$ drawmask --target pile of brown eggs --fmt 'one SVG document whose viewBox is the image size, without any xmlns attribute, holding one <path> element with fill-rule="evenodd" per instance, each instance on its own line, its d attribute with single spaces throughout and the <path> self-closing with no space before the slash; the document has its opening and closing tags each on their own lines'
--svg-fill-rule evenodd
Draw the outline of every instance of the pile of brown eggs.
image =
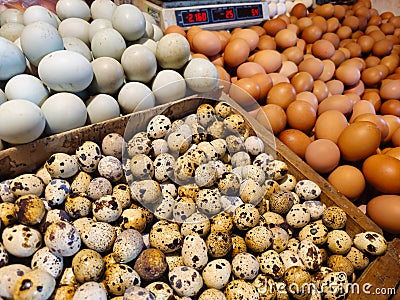
<svg viewBox="0 0 400 300">
<path fill-rule="evenodd" d="M 310 13 L 302 3 L 295 4 L 289 16 L 281 15 L 260 25 L 247 28 L 237 28 L 230 31 L 207 31 L 195 26 L 184 32 L 181 28 L 173 27 L 167 28 L 166 32 L 179 32 L 188 38 L 194 57 L 203 57 L 213 62 L 217 68 L 226 92 L 235 100 L 256 116 L 261 123 L 265 123 L 266 116 L 276 136 L 315 170 L 327 178 L 332 185 L 351 200 L 360 205 L 367 204 L 367 214 L 387 232 L 400 234 L 399 210 L 400 204 L 400 54 L 400 17 L 388 11 L 379 15 L 376 9 L 372 8 L 369 0 L 360 0 L 352 6 L 326 4 L 317 7 Z M 263 107 L 257 110 L 257 103 Z"/>
<path fill-rule="evenodd" d="M 291 299 L 342 299 L 348 291 L 347 284 L 353 283 L 374 258 L 385 253 L 388 244 L 383 236 L 374 232 L 363 232 L 351 237 L 346 231 L 347 214 L 337 206 L 326 207 L 320 200 L 321 188 L 308 179 L 298 180 L 288 172 L 288 166 L 268 153 L 262 140 L 253 134 L 249 125 L 225 103 L 220 102 L 214 107 L 208 103 L 200 105 L 196 112 L 178 120 L 172 120 L 163 115 L 155 115 L 147 125 L 147 130 L 135 133 L 127 142 L 117 133 L 105 137 L 101 145 L 86 140 L 73 154 L 54 153 L 35 174 L 23 174 L 0 183 L 0 218 L 1 222 L 0 265 L 0 297 L 17 299 L 132 300 L 178 299 L 223 300 Z"/>
</svg>

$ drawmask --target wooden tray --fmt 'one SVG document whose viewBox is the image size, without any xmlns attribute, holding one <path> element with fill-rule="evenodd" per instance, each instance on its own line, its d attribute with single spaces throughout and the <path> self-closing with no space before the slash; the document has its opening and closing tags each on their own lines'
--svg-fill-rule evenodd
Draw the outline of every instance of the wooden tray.
<svg viewBox="0 0 400 300">
<path fill-rule="evenodd" d="M 178 118 L 194 112 L 201 103 L 215 103 L 217 98 L 205 98 L 195 97 L 193 98 L 180 100 L 144 111 L 111 120 L 105 122 L 84 127 L 46 138 L 27 144 L 7 149 L 0 152 L 0 180 L 14 177 L 22 173 L 31 172 L 41 166 L 50 155 L 56 152 L 74 153 L 75 149 L 85 140 L 89 140 L 99 143 L 108 134 L 114 132 L 124 135 L 126 126 L 133 126 L 144 122 L 154 115 L 161 114 Z M 374 231 L 382 234 L 382 230 L 346 198 L 337 192 L 331 185 L 277 139 L 242 108 L 224 94 L 219 99 L 228 103 L 246 119 L 260 138 L 264 140 L 265 144 L 275 149 L 277 158 L 286 162 L 289 168 L 289 172 L 299 179 L 309 179 L 315 182 L 321 187 L 322 193 L 320 199 L 328 206 L 336 205 L 342 208 L 347 214 L 348 218 L 346 230 L 351 236 L 364 231 Z M 389 299 L 391 295 L 372 295 L 373 291 L 378 288 L 397 288 L 400 283 L 400 239 L 396 239 L 390 242 L 386 255 L 376 258 L 359 278 L 357 282 L 360 286 L 360 291 L 365 283 L 371 285 L 371 295 L 357 294 L 348 295 L 348 299 Z M 130 118 L 134 118 L 135 122 L 128 122 Z"/>
</svg>

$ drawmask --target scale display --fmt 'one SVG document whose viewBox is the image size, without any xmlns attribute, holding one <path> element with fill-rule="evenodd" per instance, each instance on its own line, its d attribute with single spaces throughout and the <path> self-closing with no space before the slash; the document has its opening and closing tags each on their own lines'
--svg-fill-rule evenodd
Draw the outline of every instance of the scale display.
<svg viewBox="0 0 400 300">
<path fill-rule="evenodd" d="M 259 19 L 263 17 L 261 4 L 253 4 L 251 5 L 231 6 L 195 9 L 188 9 L 176 10 L 175 13 L 177 24 L 182 27 L 197 25 L 203 25 L 217 23 L 222 22 L 226 22 L 246 20 Z"/>
</svg>

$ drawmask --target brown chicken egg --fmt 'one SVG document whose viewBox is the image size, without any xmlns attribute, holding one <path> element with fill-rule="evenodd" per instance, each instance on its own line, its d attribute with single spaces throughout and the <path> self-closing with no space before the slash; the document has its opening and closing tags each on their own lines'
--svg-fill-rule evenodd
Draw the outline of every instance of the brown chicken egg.
<svg viewBox="0 0 400 300">
<path fill-rule="evenodd" d="M 267 99 L 267 104 L 274 104 L 278 105 L 284 109 L 285 111 L 291 102 L 292 103 L 296 98 L 296 92 L 294 88 L 290 83 L 283 82 L 275 85 L 271 88 L 268 94 Z"/>
<path fill-rule="evenodd" d="M 357 84 L 361 77 L 360 70 L 355 67 L 348 65 L 340 65 L 336 70 L 335 74 L 336 78 L 342 82 L 346 85 L 352 85 Z"/>
<path fill-rule="evenodd" d="M 302 17 L 297 20 L 296 24 L 300 30 L 301 31 L 302 31 L 309 26 L 313 24 L 312 19 L 309 17 Z"/>
<path fill-rule="evenodd" d="M 323 81 L 319 80 L 315 80 L 314 83 L 313 90 L 313 94 L 316 96 L 319 103 L 325 99 L 329 94 L 329 90 L 327 85 Z"/>
<path fill-rule="evenodd" d="M 231 83 L 231 77 L 227 71 L 222 67 L 218 65 L 214 66 L 216 67 L 219 77 L 219 82 L 220 86 L 223 86 L 223 90 L 225 93 L 229 93 L 229 91 Z"/>
<path fill-rule="evenodd" d="M 243 107 L 249 107 L 255 104 L 259 98 L 260 94 L 260 87 L 257 82 L 249 78 L 242 78 L 233 83 L 230 88 L 229 92 L 229 96 Z"/>
<path fill-rule="evenodd" d="M 164 32 L 165 35 L 171 33 L 178 33 L 185 37 L 186 37 L 186 32 L 179 26 L 175 25 L 171 25 L 167 27 Z"/>
<path fill-rule="evenodd" d="M 277 135 L 282 131 L 285 129 L 287 120 L 286 114 L 282 107 L 278 105 L 274 104 L 268 104 L 264 106 L 262 106 L 262 108 L 258 113 L 256 119 L 263 125 L 268 128 L 271 128 L 274 134 Z"/>
<path fill-rule="evenodd" d="M 286 28 L 279 31 L 275 36 L 275 41 L 278 49 L 285 49 L 296 45 L 297 39 L 296 33 L 291 30 Z"/>
<path fill-rule="evenodd" d="M 296 94 L 296 100 L 300 100 L 308 102 L 314 109 L 316 112 L 318 109 L 318 100 L 316 96 L 312 92 L 308 91 L 304 91 Z"/>
<path fill-rule="evenodd" d="M 383 115 L 382 117 L 386 122 L 389 128 L 389 132 L 387 136 L 384 140 L 384 142 L 388 142 L 389 141 L 392 139 L 392 136 L 397 129 L 400 128 L 400 117 L 398 117 L 394 115 Z"/>
<path fill-rule="evenodd" d="M 258 73 L 265 74 L 265 71 L 263 67 L 262 66 L 255 62 L 246 62 L 242 64 L 237 68 L 237 75 L 239 79 L 241 78 L 245 78 L 250 77 Z"/>
<path fill-rule="evenodd" d="M 326 59 L 322 61 L 322 62 L 324 66 L 323 71 L 319 77 L 319 79 L 325 82 L 331 80 L 333 77 L 335 73 L 335 64 L 330 59 Z"/>
<path fill-rule="evenodd" d="M 202 31 L 202 28 L 198 26 L 194 26 L 190 27 L 186 33 L 186 36 L 188 41 L 191 46 L 192 44 L 193 38 L 198 32 Z"/>
<path fill-rule="evenodd" d="M 303 71 L 308 73 L 312 75 L 313 79 L 316 80 L 319 78 L 323 71 L 324 65 L 320 59 L 312 57 L 308 57 L 310 58 L 306 58 L 299 64 L 299 68 L 298 66 L 300 72 Z"/>
<path fill-rule="evenodd" d="M 349 165 L 342 165 L 334 169 L 328 177 L 328 182 L 338 191 L 351 200 L 357 199 L 363 192 L 366 186 L 365 179 L 362 172 L 357 168 L 353 166 Z"/>
<path fill-rule="evenodd" d="M 393 48 L 393 41 L 386 38 L 376 41 L 372 49 L 372 54 L 378 57 L 383 57 L 390 54 Z"/>
<path fill-rule="evenodd" d="M 400 117 L 400 100 L 394 99 L 390 99 L 383 102 L 380 108 L 380 112 L 383 114 L 394 115 L 398 117 Z"/>
<path fill-rule="evenodd" d="M 305 101 L 300 100 L 296 100 L 289 104 L 286 110 L 287 119 L 288 125 L 292 128 L 300 130 L 306 133 L 310 132 L 313 128 L 316 120 L 316 112 L 312 105 Z"/>
<path fill-rule="evenodd" d="M 290 13 L 293 16 L 297 17 L 299 19 L 305 17 L 307 14 L 307 8 L 303 3 L 299 2 L 294 5 Z"/>
<path fill-rule="evenodd" d="M 367 205 L 367 215 L 380 227 L 387 232 L 394 234 L 400 234 L 400 195 L 380 195 L 370 200 Z"/>
<path fill-rule="evenodd" d="M 344 6 L 340 5 L 334 5 L 334 16 L 340 20 L 344 17 L 346 13 L 346 8 L 345 10 Z"/>
<path fill-rule="evenodd" d="M 278 18 L 274 18 L 269 20 L 264 23 L 263 27 L 265 30 L 267 35 L 274 36 L 281 30 L 285 29 L 287 27 L 287 23 L 283 20 Z"/>
<path fill-rule="evenodd" d="M 286 49 L 282 52 L 283 56 L 284 54 L 288 60 L 293 62 L 297 65 L 303 60 L 304 56 L 304 54 L 298 47 L 294 46 Z"/>
<path fill-rule="evenodd" d="M 400 147 L 395 147 L 397 148 L 392 148 L 390 149 L 386 152 L 384 154 L 391 156 L 399 160 L 400 160 Z"/>
<path fill-rule="evenodd" d="M 389 133 L 389 128 L 386 121 L 384 120 L 382 116 L 376 115 L 373 113 L 366 113 L 364 114 L 358 115 L 354 120 L 354 122 L 363 121 L 368 121 L 373 123 L 377 126 L 381 133 L 381 139 L 382 141 L 386 138 Z"/>
<path fill-rule="evenodd" d="M 332 32 L 326 32 L 328 33 L 324 33 L 321 38 L 323 40 L 327 40 L 332 43 L 333 47 L 334 45 L 335 50 L 338 49 L 340 41 L 339 37 L 334 33 Z"/>
<path fill-rule="evenodd" d="M 375 111 L 378 111 L 380 109 L 381 105 L 381 99 L 378 92 L 374 91 L 364 91 L 364 94 L 362 95 L 362 99 L 370 102 L 374 105 Z"/>
<path fill-rule="evenodd" d="M 340 24 L 339 20 L 335 17 L 332 17 L 327 20 L 327 33 L 331 33 L 336 32 L 337 29 L 339 28 Z"/>
<path fill-rule="evenodd" d="M 400 160 L 385 154 L 377 154 L 369 157 L 363 162 L 362 170 L 367 182 L 373 186 L 377 190 L 383 193 L 392 194 L 400 194 Z"/>
<path fill-rule="evenodd" d="M 371 68 L 367 68 L 361 72 L 361 79 L 364 83 L 366 85 L 370 87 L 373 87 L 378 85 L 382 79 L 382 73 L 379 69 L 374 67 L 369 67 Z"/>
<path fill-rule="evenodd" d="M 383 99 L 400 99 L 400 80 L 390 80 L 383 82 L 380 89 L 380 95 L 382 98 Z"/>
<path fill-rule="evenodd" d="M 259 36 L 257 32 L 253 30 L 246 28 L 232 34 L 230 40 L 232 41 L 237 38 L 240 38 L 246 41 L 249 45 L 251 51 L 253 51 L 257 46 L 259 42 Z"/>
<path fill-rule="evenodd" d="M 256 53 L 254 57 L 254 62 L 255 62 L 261 65 L 267 73 L 271 73 L 276 71 L 281 67 L 282 63 L 282 59 L 281 55 L 278 51 L 272 50 L 261 50 Z"/>
<path fill-rule="evenodd" d="M 318 15 L 323 17 L 327 19 L 333 16 L 335 10 L 333 5 L 329 3 L 325 4 L 318 6 L 314 9 L 314 12 Z"/>
<path fill-rule="evenodd" d="M 348 26 L 342 26 L 337 29 L 336 33 L 339 37 L 342 40 L 350 38 L 352 34 L 352 29 Z"/>
<path fill-rule="evenodd" d="M 311 91 L 313 87 L 314 82 L 313 78 L 309 73 L 305 72 L 299 72 L 291 78 L 291 83 L 295 89 L 297 93 L 305 91 Z"/>
<path fill-rule="evenodd" d="M 348 161 L 359 161 L 364 159 L 376 153 L 381 141 L 381 136 L 380 131 L 377 126 L 373 123 L 364 121 L 360 121 L 351 124 L 345 128 L 339 137 L 337 143 L 343 158 Z"/>
<path fill-rule="evenodd" d="M 259 37 L 259 41 L 257 47 L 260 50 L 275 50 L 276 48 L 276 44 L 275 39 L 270 36 L 266 35 Z"/>
<path fill-rule="evenodd" d="M 251 79 L 255 81 L 259 85 L 260 89 L 259 103 L 263 105 L 265 104 L 268 93 L 272 87 L 272 82 L 271 77 L 267 74 L 259 73 L 252 76 L 251 75 Z"/>
<path fill-rule="evenodd" d="M 359 101 L 353 105 L 353 109 L 352 114 L 349 121 L 350 121 L 350 123 L 354 122 L 357 117 L 363 114 L 375 114 L 375 109 L 372 103 L 366 100 L 361 100 Z"/>
<path fill-rule="evenodd" d="M 291 150 L 300 157 L 304 159 L 305 157 L 305 153 L 307 148 L 311 142 L 311 139 L 303 132 L 299 130 L 295 129 L 287 129 L 283 131 L 278 135 L 279 140 L 283 143 Z"/>
<path fill-rule="evenodd" d="M 327 86 L 329 91 L 332 95 L 338 95 L 343 94 L 344 90 L 344 84 L 340 80 L 336 80 L 334 79 L 327 82 L 326 83 Z"/>
<path fill-rule="evenodd" d="M 316 57 L 320 59 L 328 59 L 332 57 L 335 51 L 335 48 L 333 44 L 329 41 L 325 39 L 321 39 L 313 43 L 312 48 L 312 54 Z"/>
<path fill-rule="evenodd" d="M 372 56 L 368 56 L 365 60 L 366 66 L 367 68 L 377 66 L 380 62 L 380 58 L 370 55 Z"/>
<path fill-rule="evenodd" d="M 324 100 L 320 103 L 318 110 L 318 115 L 320 115 L 324 112 L 330 110 L 336 110 L 344 114 L 345 116 L 350 114 L 352 111 L 353 107 L 353 103 L 350 97 L 349 97 L 345 95 L 338 95 L 340 94 L 336 95 L 329 96 Z"/>
<path fill-rule="evenodd" d="M 311 44 L 320 39 L 323 33 L 322 29 L 318 26 L 314 24 L 307 27 L 302 31 L 301 38 L 307 42 L 305 43 L 307 43 Z"/>
<path fill-rule="evenodd" d="M 317 15 L 312 17 L 313 24 L 317 26 L 322 30 L 322 34 L 326 32 L 327 32 L 328 27 L 326 19 L 324 17 L 320 16 Z"/>
<path fill-rule="evenodd" d="M 294 62 L 286 60 L 288 61 L 282 61 L 282 65 L 278 73 L 284 76 L 288 79 L 290 79 L 295 75 L 298 73 L 298 68 L 296 64 Z"/>
<path fill-rule="evenodd" d="M 225 48 L 224 53 L 224 61 L 226 65 L 230 67 L 234 67 L 238 66 L 247 60 L 248 57 L 250 52 L 250 48 L 247 42 L 244 40 L 240 38 L 236 38 L 228 43 Z"/>
<path fill-rule="evenodd" d="M 315 137 L 318 139 L 328 139 L 336 143 L 343 130 L 348 126 L 348 122 L 344 114 L 336 110 L 327 110 L 318 116 L 315 125 Z"/>
<path fill-rule="evenodd" d="M 330 140 L 324 139 L 319 139 L 310 143 L 306 150 L 305 157 L 306 162 L 316 171 L 320 173 L 328 173 L 335 169 L 339 162 L 340 158 L 340 152 L 338 146 Z"/>
</svg>

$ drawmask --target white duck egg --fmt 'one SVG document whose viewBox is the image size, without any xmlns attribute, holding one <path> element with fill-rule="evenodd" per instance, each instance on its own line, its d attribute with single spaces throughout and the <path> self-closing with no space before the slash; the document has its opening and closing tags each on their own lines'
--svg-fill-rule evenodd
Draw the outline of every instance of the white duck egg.
<svg viewBox="0 0 400 300">
<path fill-rule="evenodd" d="M 215 89 L 219 86 L 219 77 L 218 72 L 214 64 L 207 60 L 202 58 L 193 58 L 188 64 L 185 69 L 184 73 L 184 77 L 188 86 L 193 90 L 197 92 L 207 92 L 211 91 Z"/>
<path fill-rule="evenodd" d="M 61 22 L 58 29 L 59 33 L 62 37 L 75 37 L 83 41 L 86 45 L 90 46 L 89 37 L 89 23 L 85 20 L 78 18 L 71 18 L 73 17 L 66 19 Z"/>
<path fill-rule="evenodd" d="M 17 23 L 7 23 L 0 27 L 0 36 L 5 38 L 13 42 L 18 38 L 19 38 L 25 26 L 23 24 Z"/>
<path fill-rule="evenodd" d="M 91 15 L 94 20 L 99 19 L 106 19 L 111 20 L 113 14 L 117 6 L 113 1 L 109 0 L 97 0 L 93 1 L 90 7 Z"/>
<path fill-rule="evenodd" d="M 90 43 L 92 40 L 94 35 L 99 31 L 106 28 L 112 28 L 112 24 L 110 20 L 108 19 L 99 18 L 92 21 L 89 26 L 89 37 Z"/>
<path fill-rule="evenodd" d="M 42 21 L 48 23 L 56 28 L 58 27 L 58 24 L 56 16 L 50 11 L 46 8 L 42 6 L 38 5 L 35 5 L 28 7 L 23 14 L 23 21 L 24 25 L 27 25 L 33 23 L 37 21 Z"/>
<path fill-rule="evenodd" d="M 21 50 L 14 44 L 10 41 L 0 36 L 0 58 L 1 56 L 0 65 L 0 80 L 7 80 L 16 75 L 24 72 L 26 67 L 26 62 L 25 57 Z"/>
<path fill-rule="evenodd" d="M 121 89 L 118 95 L 118 102 L 121 108 L 124 113 L 130 113 L 151 108 L 155 106 L 155 99 L 153 94 L 151 90 L 147 86 L 142 83 L 138 82 L 129 82 L 124 85 Z"/>
<path fill-rule="evenodd" d="M 41 21 L 38 21 L 25 26 L 21 34 L 20 40 L 22 49 L 29 62 L 35 66 L 37 66 L 43 57 L 48 54 L 55 51 L 64 49 L 62 38 L 59 33 L 55 27 L 45 22 Z"/>
<path fill-rule="evenodd" d="M 135 6 L 131 4 L 122 4 L 116 7 L 111 20 L 114 28 L 121 33 L 122 36 L 128 41 L 133 41 L 137 40 L 142 37 L 145 33 L 146 27 L 146 23 L 145 18 L 140 10 Z"/>
<path fill-rule="evenodd" d="M 161 70 L 156 76 L 153 82 L 152 89 L 157 102 L 157 104 L 165 104 L 175 100 L 177 100 L 185 96 L 186 92 L 186 84 L 184 78 L 177 72 L 173 70 Z"/>
<path fill-rule="evenodd" d="M 90 84 L 93 78 L 93 71 L 90 62 L 85 57 L 78 53 L 67 50 L 59 50 L 61 51 L 56 51 L 45 56 L 40 63 L 38 67 L 38 73 L 40 78 L 47 86 L 56 91 L 80 92 L 87 88 Z"/>
<path fill-rule="evenodd" d="M 153 38 L 154 34 L 154 30 L 153 23 L 152 23 L 146 19 L 146 18 L 145 16 L 146 21 L 145 19 L 145 32 L 143 36 L 143 37 L 152 38 Z"/>
<path fill-rule="evenodd" d="M 153 16 L 152 17 L 149 13 L 145 12 L 142 12 L 144 17 L 145 17 L 146 22 L 149 22 L 151 24 L 156 24 L 156 22 Z"/>
<path fill-rule="evenodd" d="M 0 139 L 12 144 L 20 144 L 32 142 L 41 135 L 45 127 L 45 116 L 39 107 L 30 101 L 19 99 L 10 100 L 0 105 Z"/>
<path fill-rule="evenodd" d="M 47 122 L 47 126 L 46 131 L 52 134 L 57 133 L 63 132 L 68 130 L 80 127 L 85 125 L 87 117 L 87 112 L 86 107 L 82 100 L 77 96 L 71 93 L 62 92 L 53 95 L 47 99 L 41 107 Z"/>
<path fill-rule="evenodd" d="M 5 93 L 1 88 L 0 91 L 0 105 L 6 101 L 7 101 L 7 97 Z"/>
<path fill-rule="evenodd" d="M 126 48 L 126 44 L 124 39 L 122 35 L 116 30 L 112 28 L 105 28 L 95 33 L 92 39 L 91 44 L 92 53 L 95 58 L 101 57 L 105 57 L 105 56 L 114 58 L 119 61 L 122 55 Z"/>
<path fill-rule="evenodd" d="M 23 24 L 23 11 L 17 9 L 9 8 L 8 8 L 0 14 L 0 26 L 2 26 L 7 23 L 18 23 Z"/>
<path fill-rule="evenodd" d="M 120 114 L 120 109 L 118 103 L 112 96 L 105 94 L 99 94 L 90 99 L 87 103 L 87 107 L 88 117 L 91 124 L 96 123 L 108 120 L 114 118 L 118 117 Z"/>
<path fill-rule="evenodd" d="M 159 26 L 154 24 L 153 25 L 154 32 L 153 37 L 152 39 L 157 42 L 158 41 L 163 37 L 163 32 Z"/>
<path fill-rule="evenodd" d="M 137 41 L 137 44 L 140 44 L 145 46 L 150 49 L 153 53 L 154 55 L 156 54 L 157 42 L 156 43 L 153 39 L 147 38 L 142 38 Z"/>
<path fill-rule="evenodd" d="M 56 12 L 57 14 L 60 18 L 62 20 L 69 18 L 80 18 L 88 21 L 90 19 L 91 15 L 90 13 L 90 9 L 88 5 L 85 1 L 79 0 L 59 0 L 56 5 Z"/>
<path fill-rule="evenodd" d="M 143 45 L 136 44 L 128 47 L 123 53 L 121 59 L 121 63 L 124 70 L 127 78 L 131 81 L 138 81 L 146 83 L 150 81 L 155 75 L 157 70 L 157 62 L 154 54 L 150 49 Z"/>
<path fill-rule="evenodd" d="M 117 92 L 124 83 L 125 76 L 124 71 L 119 61 L 113 58 L 109 57 L 101 57 L 94 59 L 91 63 L 94 75 L 92 82 L 89 89 L 94 94 L 104 93 L 107 94 L 113 94 Z"/>
<path fill-rule="evenodd" d="M 78 53 L 84 56 L 88 61 L 92 61 L 93 59 L 92 54 L 88 46 L 81 40 L 75 37 L 64 37 L 63 40 L 65 50 L 73 51 Z"/>
<path fill-rule="evenodd" d="M 41 80 L 34 76 L 27 74 L 19 74 L 10 79 L 7 83 L 5 87 L 5 94 L 9 100 L 16 99 L 22 99 L 30 101 L 39 106 L 41 106 L 49 94 L 49 90 L 44 85 Z"/>
<path fill-rule="evenodd" d="M 180 69 L 189 61 L 190 57 L 190 47 L 189 43 L 185 37 L 180 34 L 176 33 L 169 33 L 161 38 L 158 42 L 156 52 L 156 57 L 158 62 L 162 68 L 169 69 Z"/>
</svg>

